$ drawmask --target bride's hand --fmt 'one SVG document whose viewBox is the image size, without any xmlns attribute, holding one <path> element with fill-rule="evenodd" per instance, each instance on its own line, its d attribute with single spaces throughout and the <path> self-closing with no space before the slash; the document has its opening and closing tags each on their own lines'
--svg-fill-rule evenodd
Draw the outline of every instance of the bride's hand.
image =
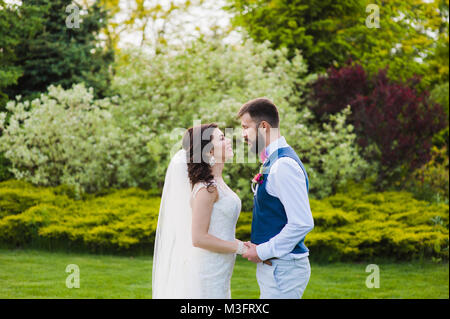
<svg viewBox="0 0 450 319">
<path fill-rule="evenodd" d="M 236 241 L 238 245 L 236 251 L 236 253 L 241 255 L 246 253 L 246 252 L 248 248 L 246 244 L 246 243 L 243 242 L 237 239 L 234 241 Z"/>
</svg>

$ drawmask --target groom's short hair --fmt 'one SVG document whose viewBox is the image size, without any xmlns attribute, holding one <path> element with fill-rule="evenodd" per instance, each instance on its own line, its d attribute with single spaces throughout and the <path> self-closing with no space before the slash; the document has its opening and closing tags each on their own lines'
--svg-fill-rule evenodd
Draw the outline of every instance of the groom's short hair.
<svg viewBox="0 0 450 319">
<path fill-rule="evenodd" d="M 277 108 L 274 103 L 270 100 L 266 98 L 256 98 L 245 103 L 240 109 L 238 113 L 238 117 L 241 118 L 245 113 L 249 113 L 250 117 L 257 123 L 259 123 L 263 120 L 267 122 L 274 128 L 278 128 L 279 124 L 279 116 Z"/>
</svg>

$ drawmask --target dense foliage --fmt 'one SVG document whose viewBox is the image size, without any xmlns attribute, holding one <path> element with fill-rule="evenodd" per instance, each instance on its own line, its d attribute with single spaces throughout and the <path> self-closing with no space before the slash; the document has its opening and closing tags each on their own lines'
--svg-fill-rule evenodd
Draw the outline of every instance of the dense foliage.
<svg viewBox="0 0 450 319">
<path fill-rule="evenodd" d="M 7 6 L 0 2 L 0 6 L 5 6 L 5 10 L 0 10 L 0 15 L 8 17 L 7 21 L 2 21 L 0 41 L 0 47 L 5 47 L 4 57 L 6 64 L 0 64 L 7 69 L 0 73 L 0 88 L 10 99 L 14 99 L 16 95 L 32 98 L 47 90 L 47 87 L 51 84 L 69 88 L 75 83 L 83 81 L 89 87 L 93 87 L 97 97 L 102 97 L 108 94 L 110 77 L 108 67 L 113 61 L 113 52 L 103 47 L 98 37 L 99 32 L 107 24 L 107 14 L 97 2 L 83 11 L 81 6 L 78 11 L 66 9 L 73 4 L 72 0 L 35 0 L 24 1 L 24 5 L 12 4 Z M 2 75 L 9 74 L 13 71 L 14 75 L 2 86 Z M 75 24 L 77 13 L 79 18 L 79 25 Z M 4 41 L 3 32 L 7 34 Z"/>
<path fill-rule="evenodd" d="M 9 86 L 17 84 L 17 79 L 23 74 L 23 70 L 18 63 L 18 57 L 15 48 L 22 40 L 26 36 L 32 36 L 41 22 L 35 13 L 40 9 L 25 4 L 19 8 L 13 4 L 8 3 L 4 0 L 0 0 L 0 112 L 10 97 L 4 90 Z M 27 15 L 26 19 L 22 18 Z"/>
<path fill-rule="evenodd" d="M 449 162 L 448 149 L 444 147 L 440 149 L 434 145 L 431 151 L 431 160 L 416 170 L 409 176 L 407 176 L 395 183 L 397 187 L 403 186 L 406 189 L 414 193 L 416 198 L 433 202 L 438 202 L 440 201 L 448 203 L 450 197 L 449 194 Z"/>
<path fill-rule="evenodd" d="M 50 86 L 48 94 L 29 102 L 10 101 L 6 107 L 12 115 L 9 120 L 9 124 L 0 138 L 0 150 L 14 164 L 10 170 L 16 178 L 28 180 L 37 185 L 45 185 L 54 186 L 62 184 L 75 185 L 79 191 L 95 192 L 108 187 L 126 187 L 135 186 L 144 168 L 140 166 L 149 155 L 145 146 L 150 137 L 146 127 L 136 127 L 129 131 L 121 127 L 113 116 L 113 108 L 118 107 L 114 99 L 94 100 L 93 89 L 87 90 L 81 83 L 68 90 L 57 87 Z M 0 113 L 0 130 L 5 123 L 6 113 Z"/>
<path fill-rule="evenodd" d="M 389 78 L 405 80 L 415 75 L 424 76 L 422 88 L 448 81 L 448 28 L 449 4 L 448 0 L 423 1 L 419 0 L 395 0 L 391 1 L 373 0 L 362 0 L 342 1 L 324 0 L 320 1 L 308 0 L 228 0 L 227 9 L 234 14 L 233 23 L 236 27 L 241 27 L 248 32 L 249 36 L 258 41 L 270 40 L 274 48 L 287 47 L 292 54 L 296 49 L 301 50 L 310 67 L 310 72 L 320 72 L 331 66 L 342 67 L 349 58 L 362 63 L 371 75 L 389 65 Z M 376 27 L 376 13 L 373 5 L 377 6 L 379 27 Z"/>
<path fill-rule="evenodd" d="M 359 180 L 374 170 L 359 156 L 352 125 L 346 124 L 350 110 L 345 108 L 323 124 L 310 124 L 312 115 L 299 92 L 308 80 L 301 77 L 307 69 L 300 55 L 290 61 L 286 59 L 286 50 L 270 50 L 267 44 L 256 45 L 249 41 L 242 45 L 231 46 L 212 40 L 208 42 L 199 42 L 186 49 L 173 47 L 154 56 L 140 51 L 131 51 L 120 57 L 125 60 L 117 70 L 113 88 L 118 93 L 117 97 L 98 100 L 93 97 L 93 92 L 79 85 L 67 90 L 51 86 L 49 93 L 31 102 L 9 101 L 7 108 L 12 115 L 6 124 L 6 113 L 0 113 L 0 126 L 5 132 L 0 138 L 0 149 L 13 164 L 11 171 L 17 179 L 25 179 L 39 185 L 56 185 L 63 183 L 79 186 L 82 191 L 98 191 L 105 187 L 133 187 L 153 188 L 162 187 L 169 159 L 180 146 L 180 139 L 186 128 L 191 127 L 196 119 L 204 122 L 217 122 L 226 134 L 232 134 L 237 148 L 242 146 L 240 124 L 235 115 L 243 103 L 257 96 L 266 96 L 274 100 L 280 111 L 282 133 L 298 153 L 305 165 L 311 180 L 310 187 L 312 196 L 321 197 L 329 195 L 341 184 L 351 179 Z M 237 154 L 233 163 L 227 164 L 225 170 L 227 183 L 243 198 L 245 209 L 250 210 L 252 203 L 250 180 L 259 168 L 256 159 Z"/>
<path fill-rule="evenodd" d="M 155 56 L 148 56 L 134 52 L 124 56 L 127 60 L 117 71 L 114 86 L 121 96 L 126 109 L 124 122 L 131 120 L 148 125 L 153 135 L 152 144 L 152 154 L 159 155 L 157 168 L 151 172 L 153 185 L 162 186 L 162 179 L 169 157 L 169 151 L 179 147 L 178 141 L 185 128 L 192 126 L 195 120 L 218 123 L 221 129 L 231 128 L 237 148 L 242 142 L 240 124 L 235 115 L 242 104 L 249 100 L 259 96 L 265 96 L 273 100 L 279 109 L 281 120 L 281 132 L 298 153 L 311 177 L 311 193 L 315 196 L 325 196 L 331 193 L 337 184 L 352 178 L 357 179 L 371 170 L 361 158 L 354 142 L 355 136 L 350 125 L 345 125 L 345 119 L 349 111 L 343 111 L 328 125 L 310 125 L 312 114 L 306 106 L 302 91 L 309 79 L 306 75 L 306 66 L 300 54 L 288 61 L 286 50 L 271 50 L 268 43 L 258 44 L 248 41 L 240 45 L 225 45 L 219 40 L 210 39 L 194 43 L 186 48 L 176 48 L 170 47 L 164 52 Z M 252 195 L 250 191 L 250 179 L 257 171 L 258 164 L 245 163 L 241 165 L 237 157 L 234 164 L 225 166 L 226 179 L 244 200 L 244 208 L 250 209 L 252 202 Z M 339 173 L 336 167 L 340 167 Z"/>
<path fill-rule="evenodd" d="M 54 188 L 39 188 L 27 183 L 11 180 L 0 184 L 0 244 L 12 247 L 37 247 L 49 249 L 63 248 L 88 250 L 94 252 L 140 252 L 151 253 L 153 246 L 158 217 L 160 199 L 155 192 L 132 188 L 124 190 L 112 190 L 94 195 L 85 195 L 82 200 L 74 200 L 75 192 L 71 187 L 61 186 Z M 432 204 L 416 200 L 408 192 L 386 192 L 376 193 L 360 184 L 350 184 L 346 187 L 342 187 L 337 194 L 320 200 L 311 199 L 310 203 L 315 222 L 315 228 L 307 237 L 305 242 L 311 252 L 312 257 L 329 261 L 334 260 L 366 260 L 377 257 L 407 260 L 423 257 L 448 258 L 448 240 L 449 206 L 444 204 Z M 238 224 L 236 237 L 248 241 L 250 233 L 251 212 L 242 212 Z"/>
<path fill-rule="evenodd" d="M 417 88 L 417 79 L 412 79 L 406 83 L 389 80 L 386 70 L 381 70 L 374 76 L 369 76 L 359 63 L 338 69 L 330 68 L 325 76 L 319 76 L 318 80 L 312 84 L 312 110 L 321 121 L 326 121 L 326 117 L 339 111 L 348 105 L 352 107 L 352 114 L 348 121 L 355 126 L 359 145 L 366 149 L 365 155 L 367 160 L 380 162 L 378 181 L 381 187 L 385 187 L 385 182 L 389 183 L 422 166 L 430 160 L 433 136 L 448 126 L 448 120 L 442 106 L 430 99 L 427 91 L 420 92 Z"/>
<path fill-rule="evenodd" d="M 185 32 L 182 17 L 205 0 L 131 1 L 132 5 L 126 13 L 117 0 L 82 0 L 79 29 L 67 26 L 69 0 L 0 1 L 0 181 L 16 178 L 0 185 L 0 244 L 9 246 L 66 247 L 98 251 L 127 252 L 139 249 L 149 252 L 153 245 L 161 191 L 169 159 L 180 147 L 181 137 L 187 128 L 200 123 L 215 122 L 234 142 L 235 158 L 224 168 L 224 179 L 242 200 L 243 211 L 238 223 L 237 238 L 249 239 L 253 194 L 249 185 L 260 164 L 244 147 L 237 112 L 243 103 L 257 97 L 269 97 L 279 108 L 282 134 L 304 162 L 309 178 L 311 207 L 316 226 L 306 241 L 315 258 L 360 260 L 375 257 L 410 259 L 423 256 L 448 259 L 449 142 L 448 0 L 353 0 L 349 1 L 277 0 L 228 0 L 227 10 L 235 14 L 233 24 L 243 41 L 229 41 L 225 37 L 229 31 L 211 27 L 212 35 Z M 130 31 L 139 38 L 139 45 L 120 49 L 118 44 Z M 374 22 L 378 5 L 380 28 L 367 26 Z"/>
</svg>

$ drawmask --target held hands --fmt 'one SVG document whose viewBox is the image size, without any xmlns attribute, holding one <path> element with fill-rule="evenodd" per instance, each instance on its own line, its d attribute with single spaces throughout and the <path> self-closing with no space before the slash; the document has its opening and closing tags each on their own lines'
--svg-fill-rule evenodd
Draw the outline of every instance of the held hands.
<svg viewBox="0 0 450 319">
<path fill-rule="evenodd" d="M 258 263 L 263 262 L 259 257 L 256 250 L 256 245 L 250 242 L 251 241 L 245 242 L 245 243 L 237 239 L 236 238 L 237 246 L 236 253 L 242 255 L 242 257 L 246 258 L 250 261 L 256 263 Z M 269 261 L 264 261 L 264 263 L 269 264 L 267 265 L 271 265 L 273 264 Z"/>
<path fill-rule="evenodd" d="M 244 243 L 245 247 L 247 248 L 246 252 L 242 254 L 242 257 L 246 258 L 250 261 L 255 263 L 259 263 L 262 262 L 262 261 L 257 254 L 256 247 L 257 245 L 254 244 L 248 241 Z"/>
<path fill-rule="evenodd" d="M 242 255 L 247 251 L 247 247 L 245 246 L 243 242 L 237 239 L 236 238 L 237 245 L 236 254 L 238 254 Z"/>
</svg>

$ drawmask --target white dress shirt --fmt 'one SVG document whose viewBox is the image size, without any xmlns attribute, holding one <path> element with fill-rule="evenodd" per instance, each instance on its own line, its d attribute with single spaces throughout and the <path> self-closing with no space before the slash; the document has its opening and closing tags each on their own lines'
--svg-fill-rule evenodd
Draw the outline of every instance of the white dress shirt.
<svg viewBox="0 0 450 319">
<path fill-rule="evenodd" d="M 290 253 L 303 237 L 314 228 L 314 223 L 310 207 L 306 185 L 306 179 L 303 171 L 299 164 L 293 159 L 289 157 L 283 157 L 276 160 L 272 166 L 267 176 L 266 189 L 269 195 L 276 197 L 280 200 L 284 207 L 287 217 L 287 223 L 279 233 L 267 242 L 257 245 L 256 250 L 258 255 L 261 260 L 266 260 L 274 257 L 287 260 L 298 259 L 308 256 L 309 252 L 298 254 Z M 267 146 L 266 151 L 268 157 L 279 148 L 287 147 L 289 146 L 282 135 L 280 138 L 274 141 Z"/>
</svg>

